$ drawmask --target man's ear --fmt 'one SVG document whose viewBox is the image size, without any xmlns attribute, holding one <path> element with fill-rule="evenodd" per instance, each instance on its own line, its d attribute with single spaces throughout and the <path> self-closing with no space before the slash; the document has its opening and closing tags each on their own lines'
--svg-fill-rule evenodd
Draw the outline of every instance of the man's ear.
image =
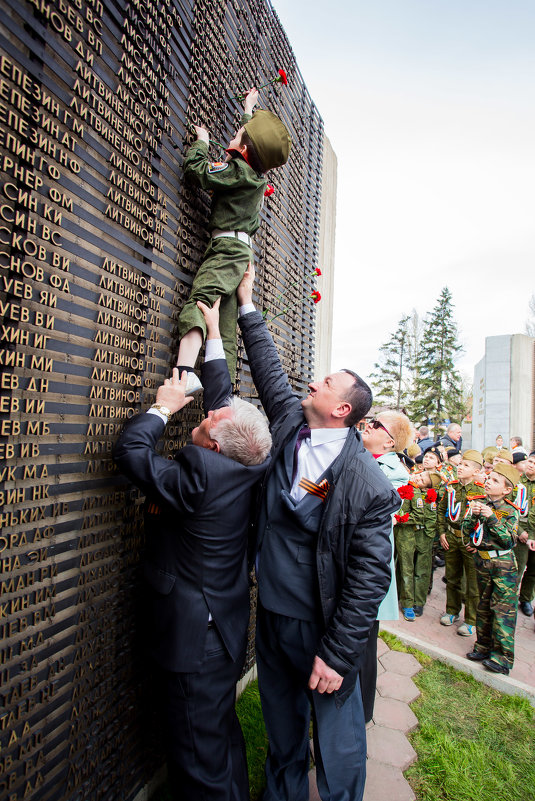
<svg viewBox="0 0 535 801">
<path fill-rule="evenodd" d="M 220 443 L 213 439 L 210 439 L 208 444 L 207 447 L 212 450 L 219 453 L 220 451 Z"/>
<path fill-rule="evenodd" d="M 341 401 L 335 408 L 332 413 L 332 416 L 341 419 L 347 416 L 351 412 L 352 408 L 350 403 L 345 401 Z"/>
</svg>

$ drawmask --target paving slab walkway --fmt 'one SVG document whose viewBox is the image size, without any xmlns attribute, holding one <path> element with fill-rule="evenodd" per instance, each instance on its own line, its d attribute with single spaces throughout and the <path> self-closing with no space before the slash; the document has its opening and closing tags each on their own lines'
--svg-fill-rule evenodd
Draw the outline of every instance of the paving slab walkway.
<svg viewBox="0 0 535 801">
<path fill-rule="evenodd" d="M 379 637 L 378 644 L 378 668 L 377 689 L 373 720 L 367 727 L 367 744 L 368 748 L 367 775 L 364 801 L 415 801 L 415 796 L 403 773 L 418 757 L 405 735 L 418 726 L 418 720 L 409 705 L 421 694 L 411 678 L 422 668 L 413 655 L 392 651 Z M 515 636 L 515 661 L 513 669 L 508 677 L 490 673 L 479 664 L 466 660 L 466 653 L 472 649 L 475 637 L 464 637 L 457 635 L 457 628 L 462 621 L 450 627 L 443 627 L 438 620 L 445 611 L 446 589 L 442 579 L 444 568 L 435 570 L 433 588 L 421 617 L 410 623 L 402 619 L 381 624 L 381 629 L 395 634 L 405 643 L 434 657 L 446 662 L 503 692 L 525 696 L 535 707 L 535 620 L 519 612 Z M 314 768 L 310 772 L 310 801 L 321 801 L 316 785 Z"/>
</svg>

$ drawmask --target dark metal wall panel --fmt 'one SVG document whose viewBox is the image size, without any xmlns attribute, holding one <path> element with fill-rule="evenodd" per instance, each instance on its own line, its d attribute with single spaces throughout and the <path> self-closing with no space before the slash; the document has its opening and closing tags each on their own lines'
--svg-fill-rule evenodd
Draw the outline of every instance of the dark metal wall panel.
<svg viewBox="0 0 535 801">
<path fill-rule="evenodd" d="M 26 798 L 47 800 L 131 799 L 154 773 L 163 753 L 152 732 L 150 691 L 142 643 L 137 642 L 136 621 L 144 605 L 139 583 L 143 497 L 116 472 L 110 456 L 113 443 L 124 421 L 153 402 L 156 387 L 167 376 L 177 348 L 177 318 L 205 249 L 209 196 L 184 184 L 181 169 L 192 122 L 206 125 L 213 138 L 226 143 L 238 124 L 240 110 L 232 94 L 268 80 L 283 68 L 290 84 L 262 90 L 261 101 L 281 116 L 293 134 L 294 146 L 289 163 L 270 176 L 277 192 L 266 202 L 254 248 L 257 267 L 257 302 L 273 316 L 288 305 L 288 313 L 269 323 L 295 390 L 304 390 L 312 376 L 314 357 L 314 307 L 310 298 L 318 256 L 323 124 L 301 78 L 289 43 L 271 6 L 263 0 L 144 0 L 3 0 L 0 15 L 0 500 L 0 797 L 15 801 Z M 200 415 L 198 400 L 167 427 L 162 453 L 170 454 L 184 443 Z M 241 344 L 237 388 L 244 397 L 256 396 Z"/>
</svg>

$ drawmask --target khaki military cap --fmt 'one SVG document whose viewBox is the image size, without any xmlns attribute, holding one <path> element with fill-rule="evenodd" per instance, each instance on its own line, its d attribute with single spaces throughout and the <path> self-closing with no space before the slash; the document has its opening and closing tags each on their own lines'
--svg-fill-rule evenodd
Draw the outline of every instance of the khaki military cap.
<svg viewBox="0 0 535 801">
<path fill-rule="evenodd" d="M 470 449 L 463 452 L 462 455 L 463 460 L 467 460 L 472 461 L 483 467 L 483 457 L 481 453 L 476 450 Z"/>
<path fill-rule="evenodd" d="M 511 465 L 503 463 L 499 463 L 493 466 L 492 472 L 494 472 L 504 476 L 511 484 L 514 488 L 517 484 L 519 479 L 519 474 L 517 470 Z"/>
<path fill-rule="evenodd" d="M 265 171 L 281 166 L 288 160 L 291 144 L 291 139 L 287 129 L 280 119 L 274 114 L 267 110 L 257 110 L 251 120 L 244 125 L 245 130 L 252 142 Z"/>
<path fill-rule="evenodd" d="M 510 463 L 511 465 L 513 462 L 513 456 L 511 452 L 509 450 L 505 449 L 500 449 L 494 456 L 494 458 L 498 458 L 503 459 Z"/>
</svg>

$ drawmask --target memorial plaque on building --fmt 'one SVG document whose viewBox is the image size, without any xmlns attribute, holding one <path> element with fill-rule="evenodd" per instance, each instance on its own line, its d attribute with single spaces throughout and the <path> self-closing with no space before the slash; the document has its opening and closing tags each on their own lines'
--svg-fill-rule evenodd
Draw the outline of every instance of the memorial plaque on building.
<svg viewBox="0 0 535 801">
<path fill-rule="evenodd" d="M 190 124 L 204 124 L 213 139 L 225 144 L 239 125 L 241 104 L 232 97 L 250 86 L 264 84 L 284 69 L 289 84 L 275 83 L 261 91 L 260 106 L 272 109 L 286 124 L 295 143 L 288 164 L 269 176 L 276 192 L 266 200 L 254 246 L 257 274 L 256 301 L 266 312 L 286 371 L 298 391 L 312 378 L 314 354 L 314 269 L 318 264 L 323 124 L 300 76 L 290 45 L 271 6 L 263 0 L 2 0 L 0 12 L 0 517 L 0 797 L 7 801 L 133 799 L 163 761 L 160 748 L 149 734 L 145 656 L 137 641 L 136 622 L 143 599 L 139 592 L 139 564 L 143 549 L 143 496 L 116 471 L 110 455 L 122 423 L 154 402 L 156 388 L 169 373 L 177 352 L 177 319 L 206 245 L 210 196 L 183 182 L 183 154 L 194 138 Z M 168 425 L 160 449 L 167 456 L 183 445 L 201 413 L 198 399 Z M 243 397 L 256 397 L 241 344 L 236 388 Z"/>
</svg>

